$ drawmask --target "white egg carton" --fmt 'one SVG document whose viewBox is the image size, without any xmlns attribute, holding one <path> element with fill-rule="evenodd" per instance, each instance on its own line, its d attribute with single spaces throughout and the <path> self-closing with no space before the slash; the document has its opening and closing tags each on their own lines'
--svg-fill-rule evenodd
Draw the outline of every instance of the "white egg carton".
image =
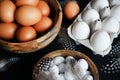
<svg viewBox="0 0 120 80">
<path fill-rule="evenodd" d="M 107 50 L 103 51 L 98 51 L 93 48 L 90 43 L 90 38 L 91 36 L 87 39 L 82 39 L 84 40 L 80 39 L 77 39 L 73 36 L 71 30 L 72 32 L 72 27 L 73 23 L 79 21 L 83 21 L 82 17 L 81 16 L 84 11 L 88 8 L 93 8 L 91 6 L 91 2 L 88 3 L 88 4 L 84 9 L 77 17 L 69 27 L 68 26 L 67 32 L 70 38 L 72 38 L 76 43 L 78 45 L 82 44 L 83 45 L 87 47 L 93 51 L 95 53 L 93 54 L 98 54 L 102 56 L 104 56 L 108 54 L 110 52 L 111 48 L 114 38 L 118 37 L 118 36 L 120 32 L 120 28 L 119 26 L 119 31 L 116 33 L 109 33 L 111 41 L 111 44 Z M 119 21 L 119 25 L 120 27 L 120 23 Z M 89 34 L 91 35 L 93 34 Z"/>
</svg>

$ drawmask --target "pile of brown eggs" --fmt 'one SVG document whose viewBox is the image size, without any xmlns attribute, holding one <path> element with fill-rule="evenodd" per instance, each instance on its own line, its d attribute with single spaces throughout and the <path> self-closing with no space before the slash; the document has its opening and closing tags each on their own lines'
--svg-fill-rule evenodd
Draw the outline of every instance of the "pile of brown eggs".
<svg viewBox="0 0 120 80">
<path fill-rule="evenodd" d="M 43 0 L 0 0 L 0 38 L 4 40 L 10 40 L 15 39 L 20 42 L 31 41 L 29 40 L 37 39 L 35 38 L 39 35 L 37 34 L 42 34 L 46 32 L 52 27 L 53 23 L 52 19 L 50 17 L 50 10 L 51 12 L 49 4 Z"/>
</svg>

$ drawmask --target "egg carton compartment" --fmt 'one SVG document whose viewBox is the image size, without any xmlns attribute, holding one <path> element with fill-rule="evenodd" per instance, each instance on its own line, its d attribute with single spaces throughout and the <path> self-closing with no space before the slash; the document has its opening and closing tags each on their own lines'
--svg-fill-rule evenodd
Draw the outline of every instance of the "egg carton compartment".
<svg viewBox="0 0 120 80">
<path fill-rule="evenodd" d="M 100 20 L 101 23 L 98 25 L 101 25 L 101 27 L 99 27 L 96 29 L 92 27 L 92 29 L 90 26 L 92 25 L 88 24 L 89 28 L 90 28 L 90 33 L 88 38 L 86 39 L 77 39 L 73 36 L 72 31 L 72 30 L 74 23 L 82 21 L 86 23 L 87 23 L 87 22 L 83 20 L 83 16 L 82 16 L 85 10 L 90 9 L 94 9 L 91 7 L 92 1 L 90 1 L 84 9 L 77 17 L 73 22 L 67 29 L 67 32 L 70 38 L 72 38 L 76 43 L 78 45 L 82 44 L 83 45 L 87 47 L 92 50 L 94 54 L 98 54 L 102 56 L 104 56 L 108 54 L 110 52 L 112 44 L 114 39 L 117 38 L 120 33 L 120 22 L 117 18 L 118 22 L 119 30 L 118 28 L 117 32 L 110 32 L 106 31 L 109 35 L 110 37 L 110 46 L 106 49 L 102 51 L 99 51 L 93 48 L 90 42 L 90 39 L 93 34 L 94 33 L 98 31 L 104 31 L 106 30 L 101 29 L 105 26 L 102 26 L 102 24 L 105 19 L 109 17 L 113 17 L 111 16 L 111 12 L 107 15 L 106 16 L 103 20 L 100 13 L 101 12 L 99 12 L 96 10 L 99 14 L 100 18 L 97 20 Z M 112 2 L 111 5 L 109 1 L 108 0 L 109 6 L 106 7 L 110 9 L 108 10 L 111 11 L 112 7 L 114 7 L 115 5 L 113 6 L 111 7 Z M 118 6 L 119 8 L 120 6 L 120 4 L 116 4 L 116 6 Z M 102 38 L 101 40 L 98 41 L 101 42 Z M 119 16 L 120 15 L 116 16 L 119 17 Z"/>
</svg>

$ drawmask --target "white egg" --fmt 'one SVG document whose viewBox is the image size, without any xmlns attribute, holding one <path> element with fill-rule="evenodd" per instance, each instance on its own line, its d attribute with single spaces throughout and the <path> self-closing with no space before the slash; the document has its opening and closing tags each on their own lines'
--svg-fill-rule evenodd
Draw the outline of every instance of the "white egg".
<svg viewBox="0 0 120 80">
<path fill-rule="evenodd" d="M 115 6 L 111 8 L 111 16 L 115 17 L 120 23 L 120 4 L 119 6 Z"/>
<path fill-rule="evenodd" d="M 77 63 L 74 65 L 74 69 L 77 76 L 81 79 L 88 73 L 87 69 L 88 71 L 88 64 L 86 60 L 84 59 L 79 59 Z"/>
<path fill-rule="evenodd" d="M 94 9 L 87 9 L 82 13 L 82 17 L 83 21 L 85 21 L 88 25 L 89 23 L 89 25 L 95 21 L 95 20 L 100 19 L 99 13 Z"/>
<path fill-rule="evenodd" d="M 119 30 L 119 23 L 117 19 L 113 17 L 109 17 L 105 18 L 102 22 L 102 29 L 108 32 L 109 33 L 117 33 Z"/>
<path fill-rule="evenodd" d="M 82 70 L 84 71 L 81 70 L 77 71 L 76 69 L 77 73 L 76 75 L 81 79 L 87 74 L 86 72 L 88 71 Z"/>
<path fill-rule="evenodd" d="M 120 5 L 120 0 L 108 0 L 111 7 L 116 5 Z"/>
<path fill-rule="evenodd" d="M 87 39 L 88 38 L 90 33 L 90 29 L 87 23 L 86 23 L 82 21 L 77 21 L 79 22 L 75 22 L 72 27 L 72 36 L 73 34 L 74 38 L 79 39 Z"/>
<path fill-rule="evenodd" d="M 98 51 L 102 51 L 106 50 L 110 47 L 111 43 L 110 36 L 106 31 L 102 30 L 98 31 L 97 31 L 93 33 L 90 39 L 90 43 L 93 49 Z"/>
<path fill-rule="evenodd" d="M 93 76 L 89 74 L 88 74 L 84 76 L 82 80 L 93 80 Z"/>
<path fill-rule="evenodd" d="M 95 0 L 91 1 L 91 7 L 99 12 L 105 7 L 109 6 L 109 4 L 108 0 Z"/>
<path fill-rule="evenodd" d="M 82 69 L 87 70 L 88 68 L 88 64 L 86 60 L 84 59 L 79 59 L 77 63 L 77 64 L 81 70 Z"/>
<path fill-rule="evenodd" d="M 56 65 L 58 65 L 65 61 L 64 57 L 60 56 L 58 56 L 53 59 L 53 63 Z"/>
</svg>

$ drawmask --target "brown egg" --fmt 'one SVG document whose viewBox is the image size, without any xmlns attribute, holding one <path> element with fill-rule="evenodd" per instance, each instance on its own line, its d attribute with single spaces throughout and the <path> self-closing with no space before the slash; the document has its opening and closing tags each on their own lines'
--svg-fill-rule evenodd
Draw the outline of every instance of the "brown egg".
<svg viewBox="0 0 120 80">
<path fill-rule="evenodd" d="M 18 30 L 17 28 L 16 35 L 17 40 L 23 42 L 32 40 L 36 38 L 37 34 L 34 28 L 30 26 L 25 26 L 23 27 L 24 26 L 20 27 Z"/>
<path fill-rule="evenodd" d="M 16 24 L 14 23 L 0 23 L 0 38 L 8 40 L 9 39 L 13 39 L 15 35 L 16 29 L 18 28 Z"/>
<path fill-rule="evenodd" d="M 16 8 L 15 4 L 11 1 L 9 0 L 4 0 L 0 2 L 0 20 L 4 22 L 8 22 L 6 23 L 10 22 L 13 22 L 14 20 L 14 15 Z"/>
<path fill-rule="evenodd" d="M 40 0 L 37 7 L 39 8 L 43 16 L 49 16 L 50 12 L 50 8 L 47 2 L 46 2 L 42 0 Z"/>
<path fill-rule="evenodd" d="M 37 5 L 39 1 L 40 0 L 15 0 L 16 7 L 17 6 L 26 5 L 30 5 L 37 6 Z"/>
<path fill-rule="evenodd" d="M 50 18 L 46 16 L 42 17 L 42 18 L 38 23 L 34 25 L 35 30 L 40 33 L 46 32 L 48 30 L 52 27 L 53 23 L 51 19 L 52 18 Z"/>
<path fill-rule="evenodd" d="M 70 1 L 66 3 L 64 7 L 64 13 L 67 19 L 71 20 L 75 18 L 78 14 L 80 12 L 80 8 L 76 1 Z"/>
<path fill-rule="evenodd" d="M 41 12 L 40 11 L 37 7 L 28 5 L 25 5 L 20 7 L 16 10 L 15 17 L 16 20 L 19 24 L 24 25 L 31 25 L 36 24 L 39 20 L 40 22 L 40 20 L 42 16 Z"/>
</svg>

